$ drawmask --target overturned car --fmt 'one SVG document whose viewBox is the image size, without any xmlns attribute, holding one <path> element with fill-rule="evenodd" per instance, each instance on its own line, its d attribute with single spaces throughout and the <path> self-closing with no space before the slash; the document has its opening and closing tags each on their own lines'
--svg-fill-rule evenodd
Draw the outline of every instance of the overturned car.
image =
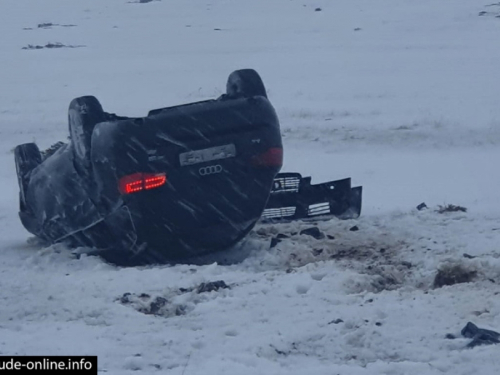
<svg viewBox="0 0 500 375">
<path fill-rule="evenodd" d="M 329 208 L 320 213 L 348 217 L 357 217 L 361 206 L 361 188 L 351 189 L 349 179 L 313 186 L 298 175 L 278 175 L 284 158 L 278 117 L 267 97 L 262 80 L 253 69 L 234 71 L 228 78 L 226 94 L 217 99 L 153 110 L 145 117 L 129 118 L 106 113 L 95 97 L 87 96 L 74 99 L 69 106 L 69 143 L 59 143 L 48 151 L 42 153 L 33 142 L 15 147 L 15 161 L 20 190 L 20 220 L 27 230 L 48 243 L 64 242 L 70 246 L 90 248 L 109 261 L 123 265 L 172 262 L 232 247 L 249 233 L 258 220 L 295 219 L 316 215 L 309 207 L 323 202 Z"/>
</svg>

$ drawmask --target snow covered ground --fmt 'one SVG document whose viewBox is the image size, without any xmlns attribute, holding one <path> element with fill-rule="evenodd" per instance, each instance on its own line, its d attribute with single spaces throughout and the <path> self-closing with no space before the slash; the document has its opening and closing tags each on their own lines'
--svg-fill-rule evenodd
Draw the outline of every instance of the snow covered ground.
<svg viewBox="0 0 500 375">
<path fill-rule="evenodd" d="M 500 371 L 499 346 L 483 346 L 465 350 L 468 338 L 446 339 L 448 332 L 457 336 L 469 320 L 484 328 L 500 330 L 500 171 L 500 92 L 498 80 L 500 5 L 490 1 L 446 0 L 310 0 L 167 0 L 146 2 L 119 0 L 2 0 L 0 7 L 0 179 L 4 192 L 0 197 L 0 355 L 98 355 L 100 374 L 333 374 L 350 375 L 495 374 Z M 67 137 L 66 109 L 72 97 L 95 94 L 108 111 L 126 115 L 144 115 L 149 109 L 219 96 L 232 69 L 254 67 L 262 76 L 281 120 L 285 151 L 285 171 L 300 171 L 317 182 L 350 176 L 365 188 L 362 218 L 355 221 L 327 221 L 316 224 L 328 237 L 318 240 L 298 233 L 312 223 L 296 223 L 257 227 L 241 247 L 247 258 L 236 264 L 185 265 L 119 269 L 91 256 L 76 260 L 61 245 L 43 249 L 30 242 L 17 217 L 17 188 L 12 150 L 14 145 L 35 140 L 42 148 Z M 436 288 L 432 285 L 438 268 L 458 265 L 475 276 L 472 282 Z M 197 294 L 197 285 L 222 279 L 230 288 Z M 467 212 L 436 213 L 439 204 L 465 205 Z M 23 49 L 23 47 L 59 43 L 76 48 Z M 269 238 L 280 233 L 288 236 L 269 250 Z M 419 212 L 414 207 L 425 201 L 430 208 Z"/>
</svg>

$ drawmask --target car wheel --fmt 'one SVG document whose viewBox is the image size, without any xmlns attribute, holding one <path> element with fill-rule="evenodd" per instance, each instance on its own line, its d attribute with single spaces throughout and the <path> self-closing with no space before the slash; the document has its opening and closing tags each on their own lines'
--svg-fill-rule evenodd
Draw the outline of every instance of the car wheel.
<svg viewBox="0 0 500 375">
<path fill-rule="evenodd" d="M 90 153 L 91 138 L 95 125 L 106 120 L 106 116 L 100 103 L 94 96 L 85 96 L 74 99 L 70 104 L 68 114 L 69 130 L 75 163 L 76 167 L 81 169 L 81 172 L 87 171 L 91 164 Z"/>
<path fill-rule="evenodd" d="M 16 170 L 20 191 L 20 204 L 21 208 L 26 207 L 26 194 L 31 172 L 34 168 L 41 164 L 42 161 L 41 154 L 38 147 L 35 143 L 29 143 L 25 144 L 19 145 L 14 149 Z"/>
<path fill-rule="evenodd" d="M 244 69 L 240 70 L 237 70 L 230 74 L 227 82 L 226 89 L 226 95 L 232 98 L 243 97 L 263 96 L 267 98 L 266 90 L 262 80 L 258 73 L 252 69 Z"/>
</svg>

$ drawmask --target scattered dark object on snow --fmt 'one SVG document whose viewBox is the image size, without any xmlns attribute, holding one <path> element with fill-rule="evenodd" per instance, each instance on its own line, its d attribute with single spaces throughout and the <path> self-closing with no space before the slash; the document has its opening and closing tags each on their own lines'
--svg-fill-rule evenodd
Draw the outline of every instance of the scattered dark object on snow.
<svg viewBox="0 0 500 375">
<path fill-rule="evenodd" d="M 476 346 L 496 344 L 500 343 L 500 333 L 490 330 L 484 329 L 477 327 L 474 323 L 468 322 L 461 332 L 462 335 L 467 338 L 471 338 L 472 340 L 467 346 L 468 348 L 472 348 Z"/>
<path fill-rule="evenodd" d="M 341 259 L 349 256 L 350 254 L 350 250 L 346 250 L 342 249 L 343 250 L 340 250 L 336 253 L 331 255 L 330 258 L 331 259 Z M 372 266 L 367 266 L 370 267 Z"/>
<path fill-rule="evenodd" d="M 359 227 L 358 226 L 354 226 L 350 228 L 349 231 L 358 231 L 359 229 Z"/>
<path fill-rule="evenodd" d="M 472 314 L 476 316 L 480 316 L 484 314 L 488 314 L 491 312 L 487 309 L 482 309 L 484 310 L 477 310 L 472 312 Z"/>
<path fill-rule="evenodd" d="M 437 212 L 441 214 L 449 212 L 467 212 L 467 208 L 461 206 L 450 204 L 443 206 L 438 206 L 438 208 Z"/>
<path fill-rule="evenodd" d="M 423 202 L 416 207 L 418 211 L 419 210 L 420 211 L 424 209 L 428 208 L 426 204 L 424 203 L 426 202 Z"/>
<path fill-rule="evenodd" d="M 123 294 L 121 298 L 120 296 L 120 301 L 122 304 L 126 304 L 130 302 L 130 299 L 131 293 L 127 292 Z"/>
<path fill-rule="evenodd" d="M 327 234 L 327 238 L 331 240 L 334 240 L 336 238 L 332 235 Z"/>
<path fill-rule="evenodd" d="M 159 296 L 153 297 L 147 293 L 135 294 L 126 292 L 118 300 L 121 304 L 132 307 L 143 314 L 150 315 L 154 315 L 167 317 L 185 315 L 187 312 L 187 306 L 175 304 L 167 298 L 163 296 Z M 224 281 L 220 280 L 218 281 L 203 283 L 195 287 L 187 288 L 181 288 L 173 291 L 172 295 L 177 296 L 186 293 L 195 293 L 197 294 L 217 291 L 221 289 L 231 289 Z"/>
<path fill-rule="evenodd" d="M 216 99 L 153 110 L 145 117 L 129 118 L 105 112 L 96 97 L 86 96 L 74 99 L 69 106 L 70 143 L 55 146 L 56 151 L 43 160 L 36 143 L 28 143 L 15 147 L 15 160 L 20 190 L 20 217 L 25 229 L 49 243 L 63 242 L 72 247 L 94 248 L 93 253 L 119 265 L 131 265 L 174 262 L 231 248 L 248 234 L 260 218 L 266 206 L 275 178 L 281 167 L 283 151 L 279 123 L 275 110 L 267 98 L 265 87 L 258 73 L 250 68 L 231 73 L 227 81 L 227 93 Z"/>
<path fill-rule="evenodd" d="M 380 273 L 377 276 L 371 283 L 371 285 L 374 289 L 379 291 L 388 290 L 393 290 L 396 286 L 400 284 L 400 283 L 396 277 L 392 275 Z"/>
<path fill-rule="evenodd" d="M 281 350 L 277 348 L 270 344 L 270 347 L 273 348 L 278 355 L 287 356 L 291 353 L 289 351 L 287 352 Z"/>
<path fill-rule="evenodd" d="M 324 250 L 325 249 L 313 249 L 312 252 L 314 256 L 318 256 L 322 254 Z"/>
<path fill-rule="evenodd" d="M 139 312 L 146 315 L 165 316 L 177 316 L 185 314 L 185 306 L 170 304 L 168 300 L 160 295 L 153 298 L 149 295 L 144 293 L 140 295 L 136 295 L 131 293 L 125 293 L 119 300 L 120 303 L 126 306 L 130 306 Z"/>
<path fill-rule="evenodd" d="M 408 269 L 412 268 L 412 263 L 407 261 L 402 261 L 401 264 L 402 265 L 408 268 Z"/>
<path fill-rule="evenodd" d="M 465 254 L 464 252 L 463 257 L 469 259 L 473 259 L 477 257 L 475 256 L 473 256 L 466 253 Z"/>
<path fill-rule="evenodd" d="M 230 288 L 224 281 L 220 280 L 219 281 L 209 282 L 200 284 L 196 289 L 197 294 L 208 292 L 217 291 L 220 289 L 230 289 Z"/>
<path fill-rule="evenodd" d="M 479 12 L 478 16 L 493 16 L 497 18 L 500 18 L 500 2 L 496 2 L 498 3 L 494 3 L 485 5 L 485 7 L 492 7 L 497 8 L 497 10 L 491 11 L 483 11 Z"/>
<path fill-rule="evenodd" d="M 181 294 L 195 291 L 198 294 L 206 292 L 216 291 L 220 289 L 232 289 L 222 280 L 212 282 L 202 283 L 196 287 L 192 288 L 179 288 L 179 293 Z"/>
<path fill-rule="evenodd" d="M 358 27 L 353 29 L 355 30 L 353 31 L 361 31 L 362 29 Z"/>
<path fill-rule="evenodd" d="M 281 239 L 285 239 L 290 237 L 286 235 L 281 233 L 278 233 L 276 236 L 271 239 L 270 248 L 273 248 L 283 240 Z"/>
<path fill-rule="evenodd" d="M 310 227 L 300 231 L 300 235 L 307 235 L 312 237 L 318 240 L 321 239 L 325 238 L 325 237 L 324 233 L 320 231 L 318 227 Z"/>
<path fill-rule="evenodd" d="M 345 322 L 341 319 L 335 319 L 335 320 L 328 322 L 328 325 L 333 324 L 337 324 Z"/>
<path fill-rule="evenodd" d="M 42 29 L 48 29 L 54 27 L 75 27 L 78 25 L 70 24 L 62 24 L 46 23 L 42 23 L 37 25 L 37 28 Z"/>
<path fill-rule="evenodd" d="M 463 267 L 459 265 L 455 265 L 451 266 L 444 266 L 439 269 L 435 277 L 434 282 L 434 288 L 440 288 L 444 286 L 448 286 L 460 283 L 465 283 L 473 281 L 477 275 L 477 272 L 475 271 L 468 270 Z"/>
<path fill-rule="evenodd" d="M 496 18 L 500 18 L 500 16 L 499 12 L 491 12 L 483 11 L 478 14 L 480 16 L 492 16 Z"/>
<path fill-rule="evenodd" d="M 86 47 L 83 45 L 66 45 L 58 42 L 56 43 L 49 43 L 44 46 L 38 45 L 29 45 L 25 47 L 21 48 L 24 50 L 43 49 L 47 48 L 48 49 L 69 48 L 79 48 Z"/>
<path fill-rule="evenodd" d="M 281 239 L 276 237 L 273 237 L 271 240 L 270 244 L 270 248 L 273 248 L 277 246 L 281 241 Z"/>
<path fill-rule="evenodd" d="M 322 8 L 318 8 L 320 7 L 316 8 L 315 9 L 316 12 L 322 11 Z"/>
<path fill-rule="evenodd" d="M 457 338 L 456 337 L 456 336 L 452 334 L 446 334 L 445 338 L 448 339 L 452 340 Z"/>
<path fill-rule="evenodd" d="M 315 185 L 311 184 L 311 177 L 303 177 L 298 173 L 280 173 L 275 179 L 267 205 L 262 215 L 262 222 L 288 221 L 316 217 L 329 217 L 333 216 L 342 219 L 353 219 L 358 218 L 361 212 L 362 198 L 362 187 L 351 187 L 351 179 L 349 178 L 317 184 Z"/>
<path fill-rule="evenodd" d="M 157 297 L 151 302 L 150 307 L 149 314 L 151 314 L 156 315 L 162 307 L 166 305 L 168 301 L 165 298 L 161 297 Z"/>
<path fill-rule="evenodd" d="M 375 325 L 378 326 L 382 326 L 382 323 L 380 322 L 376 322 Z"/>
</svg>

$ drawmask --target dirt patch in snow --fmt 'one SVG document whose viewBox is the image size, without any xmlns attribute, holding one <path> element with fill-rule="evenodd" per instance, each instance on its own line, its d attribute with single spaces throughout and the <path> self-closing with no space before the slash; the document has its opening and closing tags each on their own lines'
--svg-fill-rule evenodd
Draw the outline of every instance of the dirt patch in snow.
<svg viewBox="0 0 500 375">
<path fill-rule="evenodd" d="M 409 246 L 405 241 L 392 234 L 378 228 L 365 226 L 359 223 L 355 226 L 348 222 L 336 221 L 326 221 L 317 223 L 303 222 L 276 224 L 259 227 L 253 235 L 263 240 L 271 238 L 270 243 L 269 255 L 273 257 L 274 265 L 284 269 L 289 273 L 309 264 L 330 261 L 334 261 L 335 266 L 355 271 L 363 276 L 361 281 L 358 288 L 354 282 L 351 287 L 353 293 L 365 290 L 377 292 L 399 288 L 413 271 L 411 262 L 404 260 L 404 251 L 410 251 Z"/>
<path fill-rule="evenodd" d="M 437 212 L 441 214 L 447 213 L 450 212 L 467 212 L 467 208 L 458 205 L 449 204 L 442 206 L 443 205 L 438 206 Z"/>
<path fill-rule="evenodd" d="M 179 316 L 184 315 L 193 310 L 195 305 L 207 299 L 200 294 L 207 294 L 221 290 L 230 288 L 223 280 L 218 281 L 202 283 L 195 287 L 189 288 L 170 289 L 159 295 L 153 296 L 147 293 L 142 293 L 138 294 L 132 293 L 124 293 L 117 301 L 123 305 L 131 307 L 141 313 L 148 315 L 152 315 L 166 317 Z"/>
<path fill-rule="evenodd" d="M 480 11 L 478 15 L 481 16 L 488 16 L 498 18 L 500 18 L 500 2 L 495 3 L 488 4 L 484 7 L 488 10 Z"/>
<path fill-rule="evenodd" d="M 301 272 L 300 268 L 310 265 L 326 263 L 337 272 L 348 271 L 346 280 L 341 286 L 347 293 L 378 292 L 398 289 L 404 286 L 427 291 L 447 285 L 470 282 L 486 282 L 496 283 L 499 278 L 499 267 L 494 242 L 496 228 L 492 228 L 491 233 L 486 230 L 481 238 L 481 247 L 488 247 L 489 251 L 475 249 L 464 245 L 468 239 L 463 236 L 464 230 L 470 230 L 471 217 L 462 206 L 446 205 L 427 210 L 415 210 L 406 213 L 396 212 L 387 219 L 381 220 L 376 217 L 364 218 L 354 221 L 333 220 L 281 223 L 258 226 L 251 236 L 269 244 L 268 250 L 258 252 L 255 258 L 259 263 L 260 269 L 280 269 L 288 273 Z M 448 233 L 456 233 L 451 238 Z"/>
<path fill-rule="evenodd" d="M 454 265 L 446 265 L 439 268 L 435 277 L 433 286 L 436 288 L 440 288 L 444 286 L 448 286 L 461 283 L 467 283 L 472 281 L 476 279 L 477 275 L 477 271 L 469 269 L 459 264 Z"/>
<path fill-rule="evenodd" d="M 29 44 L 28 46 L 21 48 L 24 50 L 29 50 L 50 49 L 71 48 L 79 48 L 86 47 L 83 45 L 67 45 L 57 42 L 55 43 L 48 43 L 45 45 L 33 45 Z"/>
</svg>

